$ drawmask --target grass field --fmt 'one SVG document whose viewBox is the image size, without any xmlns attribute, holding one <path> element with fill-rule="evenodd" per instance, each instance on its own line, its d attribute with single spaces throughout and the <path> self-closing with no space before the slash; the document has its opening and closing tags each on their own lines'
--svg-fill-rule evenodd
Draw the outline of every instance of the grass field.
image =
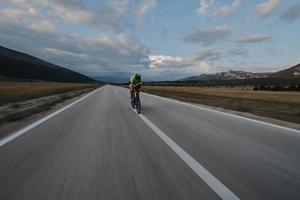
<svg viewBox="0 0 300 200">
<path fill-rule="evenodd" d="M 217 88 L 207 87 L 185 87 L 163 86 L 145 86 L 143 88 L 145 92 L 189 102 L 228 109 L 251 113 L 256 115 L 273 118 L 300 124 L 300 92 L 278 92 L 256 91 L 251 90 L 247 88 L 235 87 L 236 88 L 222 87 Z"/>
<path fill-rule="evenodd" d="M 95 88 L 101 86 L 97 84 L 88 84 L 66 83 L 44 82 L 0 82 L 0 105 L 22 101 L 53 95 L 67 92 L 77 90 L 89 88 Z"/>
</svg>

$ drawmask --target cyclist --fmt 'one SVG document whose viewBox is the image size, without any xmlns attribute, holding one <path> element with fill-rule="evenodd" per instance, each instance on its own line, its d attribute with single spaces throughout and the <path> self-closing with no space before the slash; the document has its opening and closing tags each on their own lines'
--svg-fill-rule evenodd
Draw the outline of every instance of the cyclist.
<svg viewBox="0 0 300 200">
<path fill-rule="evenodd" d="M 131 100 L 133 100 L 133 95 L 134 89 L 140 89 L 142 84 L 141 77 L 141 75 L 139 74 L 135 74 L 130 76 L 129 85 L 130 90 Z"/>
</svg>

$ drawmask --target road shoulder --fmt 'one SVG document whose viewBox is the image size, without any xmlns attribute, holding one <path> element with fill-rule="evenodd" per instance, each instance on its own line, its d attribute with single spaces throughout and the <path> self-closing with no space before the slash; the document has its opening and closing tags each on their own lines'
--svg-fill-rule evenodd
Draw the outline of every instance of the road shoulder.
<svg viewBox="0 0 300 200">
<path fill-rule="evenodd" d="M 48 115 L 74 102 L 84 96 L 89 92 L 93 90 L 89 89 L 82 92 L 78 93 L 71 97 L 67 98 L 66 97 L 64 92 L 64 94 L 54 95 L 48 97 L 44 97 L 28 101 L 31 105 L 35 101 L 42 100 L 44 104 L 44 101 L 48 104 L 49 99 L 56 101 L 58 96 L 63 96 L 62 100 L 57 102 L 50 106 L 43 109 L 17 120 L 9 121 L 5 121 L 0 124 L 0 139 L 6 138 L 6 137 L 19 130 Z"/>
</svg>

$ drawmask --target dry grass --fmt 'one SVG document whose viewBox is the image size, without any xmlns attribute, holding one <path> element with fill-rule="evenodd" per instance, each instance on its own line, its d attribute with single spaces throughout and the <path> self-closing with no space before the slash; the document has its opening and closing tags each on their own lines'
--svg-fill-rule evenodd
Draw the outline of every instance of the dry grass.
<svg viewBox="0 0 300 200">
<path fill-rule="evenodd" d="M 255 100 L 275 102 L 292 103 L 300 103 L 300 92 L 281 92 L 263 91 L 243 90 L 239 87 L 232 88 L 221 87 L 217 88 L 199 87 L 183 87 L 163 86 L 146 86 L 145 88 L 149 90 L 164 91 L 168 91 L 176 93 L 195 94 L 199 94 L 211 96 L 226 97 L 237 98 L 242 99 Z"/>
<path fill-rule="evenodd" d="M 88 88 L 86 89 L 82 89 L 78 90 L 51 96 L 50 97 L 48 96 L 43 98 L 35 99 L 18 103 L 6 104 L 7 105 L 1 108 L 0 106 L 0 123 L 20 120 L 24 118 L 33 114 L 41 112 L 49 109 L 53 106 L 66 100 L 74 97 L 79 96 L 92 90 L 92 88 Z"/>
<path fill-rule="evenodd" d="M 97 84 L 88 84 L 66 83 L 44 82 L 0 82 L 0 105 L 4 105 L 3 104 L 16 102 L 23 101 L 31 99 L 63 93 L 76 90 L 99 87 L 99 85 Z"/>
<path fill-rule="evenodd" d="M 145 86 L 144 88 L 145 92 L 190 102 L 228 109 L 252 113 L 258 115 L 298 123 L 300 123 L 300 92 L 279 92 L 257 91 L 252 91 L 252 90 L 238 87 L 232 88 L 221 87 L 217 88 L 205 87 L 185 87 L 163 86 Z"/>
</svg>

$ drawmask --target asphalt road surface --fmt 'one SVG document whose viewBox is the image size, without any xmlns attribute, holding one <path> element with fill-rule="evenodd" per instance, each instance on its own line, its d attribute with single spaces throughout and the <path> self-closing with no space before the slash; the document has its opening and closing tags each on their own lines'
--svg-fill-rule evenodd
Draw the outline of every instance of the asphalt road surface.
<svg viewBox="0 0 300 200">
<path fill-rule="evenodd" d="M 0 200 L 7 200 L 59 200 L 134 199 L 181 199 L 300 199 L 300 131 L 265 124 L 187 104 L 177 102 L 141 93 L 142 112 L 140 116 L 129 107 L 128 90 L 107 85 L 64 109 L 0 141 Z"/>
</svg>

